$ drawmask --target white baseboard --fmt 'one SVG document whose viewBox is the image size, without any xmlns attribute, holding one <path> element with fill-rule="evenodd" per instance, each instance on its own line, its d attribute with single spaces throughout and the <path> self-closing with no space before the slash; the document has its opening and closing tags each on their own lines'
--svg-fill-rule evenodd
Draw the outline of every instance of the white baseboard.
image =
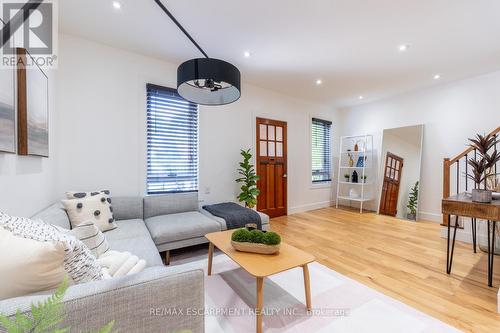
<svg viewBox="0 0 500 333">
<path fill-rule="evenodd" d="M 457 229 L 456 236 L 456 241 L 460 241 L 468 243 L 472 243 L 472 235 L 471 233 L 470 226 L 464 226 L 464 229 Z M 447 237 L 447 227 L 442 227 L 441 230 L 441 237 L 446 239 Z M 477 235 L 477 241 L 479 244 L 479 239 L 481 239 L 481 241 L 487 241 L 486 237 L 485 237 L 481 235 Z M 451 228 L 450 233 L 453 233 L 453 228 Z"/>
<path fill-rule="evenodd" d="M 430 222 L 442 223 L 442 214 L 431 213 L 429 212 L 423 212 L 419 211 L 418 214 L 418 215 L 419 220 L 432 221 Z"/>
<path fill-rule="evenodd" d="M 314 203 L 302 205 L 299 206 L 289 207 L 288 212 L 289 215 L 292 214 L 304 212 L 312 210 L 324 208 L 333 206 L 334 202 L 332 201 L 326 201 L 322 202 Z"/>
<path fill-rule="evenodd" d="M 472 238 L 472 231 L 470 219 L 463 219 L 461 218 L 460 222 L 463 226 L 463 229 L 457 229 L 456 236 L 455 240 L 473 244 L 472 243 L 473 241 Z M 488 240 L 486 236 L 486 232 L 482 233 L 479 225 L 482 221 L 478 221 L 476 227 L 477 227 L 476 236 L 476 240 L 477 244 L 481 243 L 486 244 Z M 443 226 L 441 229 L 441 237 L 447 239 L 447 227 Z M 455 228 L 451 227 L 450 232 L 451 238 L 454 229 Z M 452 219 L 452 226 L 454 222 Z"/>
</svg>

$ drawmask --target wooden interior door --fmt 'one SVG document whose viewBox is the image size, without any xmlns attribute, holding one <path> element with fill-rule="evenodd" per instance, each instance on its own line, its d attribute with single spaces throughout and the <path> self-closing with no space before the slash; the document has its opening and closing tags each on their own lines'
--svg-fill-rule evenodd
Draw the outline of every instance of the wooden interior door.
<svg viewBox="0 0 500 333">
<path fill-rule="evenodd" d="M 384 178 L 381 197 L 379 213 L 382 214 L 392 216 L 396 216 L 397 212 L 398 199 L 399 193 L 400 183 L 403 166 L 403 158 L 389 152 L 387 153 L 384 171 Z"/>
<path fill-rule="evenodd" d="M 256 159 L 257 169 L 257 173 L 260 178 L 257 184 L 260 194 L 257 199 L 257 210 L 266 214 L 273 218 L 287 214 L 287 123 L 285 122 L 260 118 L 256 118 L 256 139 L 257 155 Z"/>
</svg>

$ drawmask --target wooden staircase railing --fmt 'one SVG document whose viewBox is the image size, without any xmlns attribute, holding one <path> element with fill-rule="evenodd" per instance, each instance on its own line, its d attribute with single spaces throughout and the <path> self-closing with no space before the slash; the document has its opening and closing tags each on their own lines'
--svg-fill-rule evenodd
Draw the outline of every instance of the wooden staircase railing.
<svg viewBox="0 0 500 333">
<path fill-rule="evenodd" d="M 443 167 L 443 198 L 447 198 L 453 193 L 457 194 L 464 191 L 467 191 L 475 186 L 474 182 L 466 177 L 469 167 L 467 162 L 469 158 L 477 158 L 477 153 L 474 148 L 470 147 L 453 158 L 444 158 Z M 500 127 L 499 127 L 489 133 L 496 137 L 499 132 L 500 134 Z M 443 216 L 443 225 L 447 225 L 447 220 L 446 216 Z M 452 171 L 456 171 L 455 172 L 452 177 Z M 461 166 L 463 167 L 462 172 L 461 171 Z"/>
</svg>

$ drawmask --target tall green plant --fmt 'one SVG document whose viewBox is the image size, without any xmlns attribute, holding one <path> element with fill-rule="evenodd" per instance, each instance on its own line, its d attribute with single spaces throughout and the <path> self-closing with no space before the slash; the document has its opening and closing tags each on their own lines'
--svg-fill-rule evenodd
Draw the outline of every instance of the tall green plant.
<svg viewBox="0 0 500 333">
<path fill-rule="evenodd" d="M 241 177 L 235 180 L 236 182 L 241 184 L 241 192 L 238 196 L 238 200 L 245 203 L 245 207 L 252 208 L 257 204 L 257 196 L 261 193 L 257 187 L 257 182 L 259 179 L 255 171 L 254 165 L 250 162 L 252 155 L 249 148 L 248 150 L 241 150 L 241 154 L 243 158 L 243 161 L 239 163 L 238 173 Z"/>
<path fill-rule="evenodd" d="M 63 305 L 62 301 L 65 293 L 68 287 L 67 279 L 66 278 L 53 295 L 49 297 L 46 301 L 42 302 L 37 305 L 31 304 L 31 315 L 29 316 L 23 314 L 18 310 L 12 319 L 0 314 L 0 326 L 2 326 L 6 329 L 8 333 L 25 333 L 29 332 L 38 333 L 60 333 L 69 332 L 69 328 L 58 328 L 58 325 L 61 324 L 64 319 L 63 311 Z M 112 321 L 96 332 L 99 333 L 110 333 L 114 325 L 114 321 Z"/>
<path fill-rule="evenodd" d="M 417 181 L 412 188 L 409 196 L 409 200 L 407 206 L 408 209 L 410 210 L 411 214 L 415 215 L 417 211 L 418 199 L 419 186 L 419 182 Z"/>
</svg>

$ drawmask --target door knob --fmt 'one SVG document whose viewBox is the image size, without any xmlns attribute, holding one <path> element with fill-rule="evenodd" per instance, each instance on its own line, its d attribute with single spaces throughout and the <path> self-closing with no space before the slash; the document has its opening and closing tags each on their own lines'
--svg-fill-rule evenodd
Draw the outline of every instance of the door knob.
<svg viewBox="0 0 500 333">
<path fill-rule="evenodd" d="M 287 178 L 287 174 L 283 174 L 283 178 Z"/>
</svg>

